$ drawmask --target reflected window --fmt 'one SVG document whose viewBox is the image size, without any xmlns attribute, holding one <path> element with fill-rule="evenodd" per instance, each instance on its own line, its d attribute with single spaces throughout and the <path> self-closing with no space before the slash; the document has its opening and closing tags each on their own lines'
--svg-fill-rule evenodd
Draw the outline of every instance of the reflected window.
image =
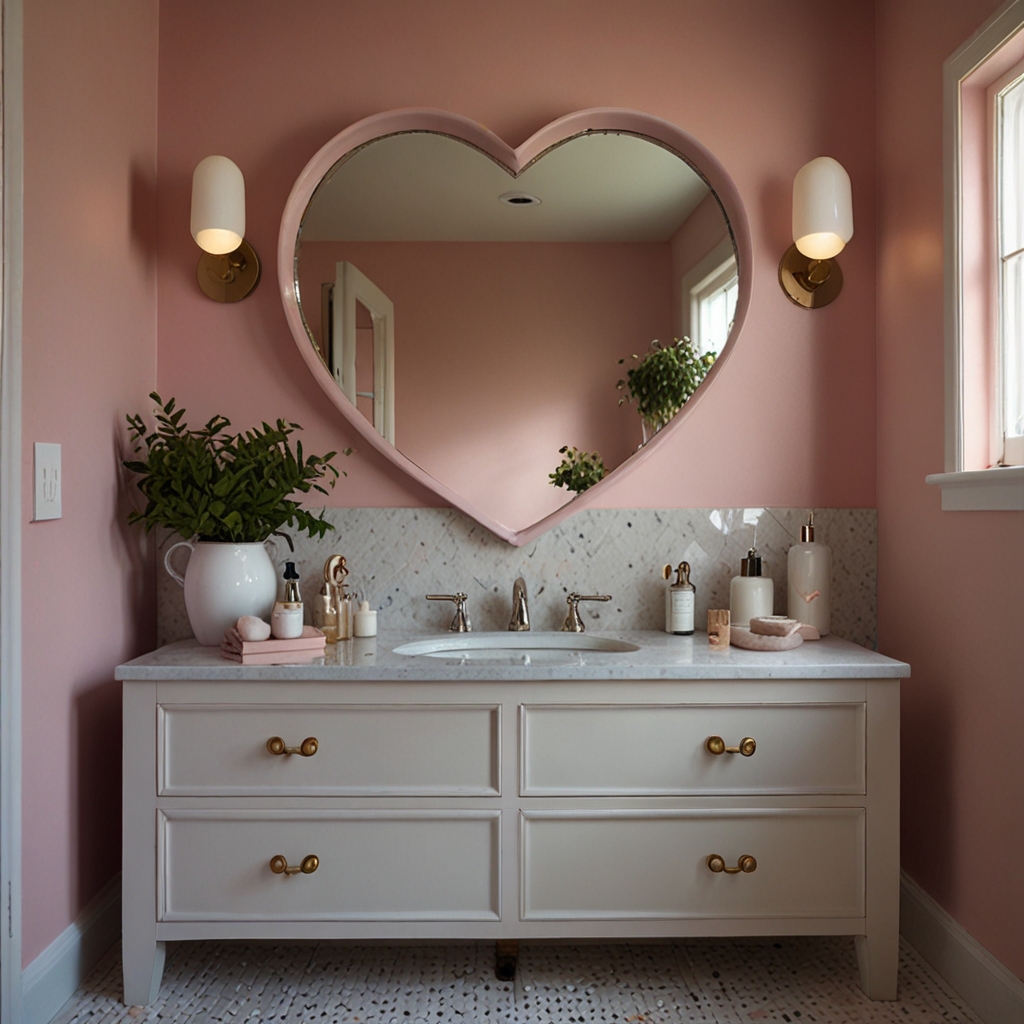
<svg viewBox="0 0 1024 1024">
<path fill-rule="evenodd" d="M 701 354 L 721 352 L 727 341 L 733 323 L 738 295 L 738 277 L 736 259 L 730 257 L 690 289 L 691 325 L 691 339 L 697 346 Z"/>
</svg>

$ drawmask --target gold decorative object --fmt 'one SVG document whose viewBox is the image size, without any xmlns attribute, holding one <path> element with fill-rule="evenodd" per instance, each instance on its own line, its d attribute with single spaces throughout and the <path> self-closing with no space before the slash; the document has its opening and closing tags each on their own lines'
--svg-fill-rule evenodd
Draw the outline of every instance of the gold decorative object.
<svg viewBox="0 0 1024 1024">
<path fill-rule="evenodd" d="M 268 751 L 274 755 L 290 755 L 295 754 L 305 757 L 310 757 L 316 754 L 318 750 L 318 740 L 314 737 L 308 737 L 297 747 L 288 747 L 281 737 L 275 736 L 268 739 L 266 746 Z"/>
<path fill-rule="evenodd" d="M 746 757 L 752 756 L 756 749 L 756 741 L 750 737 L 743 738 L 738 746 L 728 747 L 720 736 L 712 735 L 705 741 L 705 747 L 710 754 L 717 755 L 725 753 L 734 754 L 739 753 Z"/>
<path fill-rule="evenodd" d="M 730 611 L 726 609 L 708 609 L 708 624 L 707 628 L 709 643 L 713 648 L 724 649 L 730 647 Z"/>
<path fill-rule="evenodd" d="M 740 857 L 735 867 L 730 867 L 726 865 L 723 857 L 718 854 L 710 854 L 706 859 L 706 865 L 711 872 L 732 874 L 743 873 L 751 873 L 756 870 L 757 863 L 754 857 L 750 855 L 744 855 Z"/>
<path fill-rule="evenodd" d="M 308 855 L 297 865 L 289 866 L 285 857 L 281 855 L 275 855 L 269 862 L 270 869 L 277 874 L 294 875 L 299 873 L 312 874 L 318 869 L 320 863 L 318 857 L 314 855 Z"/>
</svg>

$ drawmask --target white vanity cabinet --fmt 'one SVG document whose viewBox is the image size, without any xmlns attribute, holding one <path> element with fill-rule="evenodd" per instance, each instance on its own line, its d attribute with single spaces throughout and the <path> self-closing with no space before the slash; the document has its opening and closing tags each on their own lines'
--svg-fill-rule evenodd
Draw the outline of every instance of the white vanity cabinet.
<svg viewBox="0 0 1024 1024">
<path fill-rule="evenodd" d="M 823 934 L 855 935 L 865 991 L 876 998 L 895 998 L 898 933 L 899 679 L 908 667 L 832 638 L 782 655 L 707 651 L 706 637 L 668 638 L 663 634 L 621 634 L 642 645 L 637 655 L 594 655 L 568 665 L 484 665 L 394 656 L 385 637 L 365 647 L 366 663 L 267 668 L 235 667 L 193 644 L 174 645 L 118 669 L 124 684 L 123 947 L 126 1003 L 146 1004 L 160 987 L 164 942 L 188 939 L 498 939 Z M 707 739 L 718 736 L 728 748 L 753 738 L 754 753 L 710 752 Z M 273 736 L 295 753 L 271 753 Z M 307 738 L 316 738 L 311 757 L 298 750 Z"/>
</svg>

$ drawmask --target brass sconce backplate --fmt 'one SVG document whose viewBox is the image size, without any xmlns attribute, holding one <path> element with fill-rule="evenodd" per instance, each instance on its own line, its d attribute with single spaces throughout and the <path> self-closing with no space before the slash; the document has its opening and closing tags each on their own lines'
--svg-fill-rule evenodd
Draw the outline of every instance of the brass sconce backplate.
<svg viewBox="0 0 1024 1024">
<path fill-rule="evenodd" d="M 210 298 L 219 302 L 236 302 L 246 297 L 256 286 L 260 277 L 260 261 L 251 246 L 244 239 L 238 249 L 226 255 L 202 254 L 197 267 L 197 280 L 202 291 Z"/>
<path fill-rule="evenodd" d="M 836 260 L 813 260 L 799 251 L 795 245 L 791 245 L 783 257 L 779 267 L 779 282 L 786 295 L 796 304 L 809 309 L 822 307 L 832 302 L 842 290 L 843 276 Z"/>
</svg>

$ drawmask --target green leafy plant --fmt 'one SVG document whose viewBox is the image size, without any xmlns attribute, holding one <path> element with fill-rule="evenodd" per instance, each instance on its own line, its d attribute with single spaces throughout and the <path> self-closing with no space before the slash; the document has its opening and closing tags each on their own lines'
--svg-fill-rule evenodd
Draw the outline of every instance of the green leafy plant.
<svg viewBox="0 0 1024 1024">
<path fill-rule="evenodd" d="M 601 456 L 597 452 L 589 453 L 581 451 L 574 447 L 564 446 L 558 450 L 565 457 L 553 473 L 549 474 L 549 479 L 553 486 L 563 487 L 577 494 L 581 493 L 601 480 L 607 472 Z"/>
<path fill-rule="evenodd" d="M 150 432 L 140 415 L 126 417 L 136 456 L 145 449 L 145 458 L 123 461 L 125 467 L 140 476 L 136 484 L 147 500 L 145 510 L 129 512 L 129 523 L 143 523 L 147 532 L 161 525 L 188 539 L 241 543 L 261 542 L 272 535 L 284 536 L 292 547 L 291 538 L 281 529 L 287 525 L 321 538 L 333 525 L 299 506 L 291 496 L 316 491 L 327 494 L 324 483 L 333 488 L 339 474 L 331 461 L 338 453 L 305 456 L 300 441 L 293 451 L 289 437 L 301 426 L 281 420 L 238 434 L 226 431 L 231 422 L 224 416 L 213 416 L 202 429 L 190 430 L 184 423 L 185 409 L 176 409 L 173 397 L 166 404 L 154 391 L 156 429 Z"/>
<path fill-rule="evenodd" d="M 689 338 L 685 337 L 663 347 L 658 340 L 653 341 L 648 352 L 641 357 L 634 354 L 631 358 L 637 362 L 616 385 L 619 390 L 626 389 L 627 393 L 619 399 L 619 405 L 627 401 L 636 402 L 637 410 L 646 423 L 656 432 L 671 420 L 698 388 L 715 361 L 716 353 L 701 354 Z M 619 363 L 624 364 L 626 360 L 622 358 Z"/>
</svg>

